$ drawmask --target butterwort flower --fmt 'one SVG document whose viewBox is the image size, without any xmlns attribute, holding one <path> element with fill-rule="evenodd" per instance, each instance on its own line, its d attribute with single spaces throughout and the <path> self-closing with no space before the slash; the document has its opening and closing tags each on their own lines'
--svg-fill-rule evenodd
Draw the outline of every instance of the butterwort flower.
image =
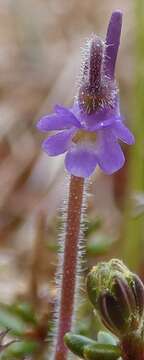
<svg viewBox="0 0 144 360">
<path fill-rule="evenodd" d="M 60 105 L 56 105 L 52 114 L 44 116 L 40 119 L 37 125 L 38 129 L 43 132 L 52 131 L 58 131 L 57 133 L 47 138 L 42 145 L 43 150 L 50 156 L 54 156 L 66 153 L 65 160 L 65 167 L 70 174 L 80 177 L 89 177 L 93 172 L 97 165 L 107 174 L 111 174 L 118 170 L 123 166 L 125 159 L 118 140 L 128 144 L 134 144 L 134 137 L 127 127 L 124 125 L 123 118 L 120 112 L 118 87 L 115 80 L 115 66 L 119 46 L 122 23 L 122 13 L 116 10 L 111 17 L 108 28 L 105 42 L 100 38 L 93 34 L 87 43 L 87 49 L 85 53 L 85 57 L 83 62 L 79 87 L 72 108 L 66 108 Z"/>
</svg>

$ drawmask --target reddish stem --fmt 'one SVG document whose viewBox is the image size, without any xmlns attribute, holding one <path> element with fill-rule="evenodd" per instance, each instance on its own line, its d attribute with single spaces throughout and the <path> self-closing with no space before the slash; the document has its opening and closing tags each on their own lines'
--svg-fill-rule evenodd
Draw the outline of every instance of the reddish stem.
<svg viewBox="0 0 144 360">
<path fill-rule="evenodd" d="M 65 241 L 64 250 L 64 254 L 62 274 L 61 289 L 59 314 L 55 353 L 54 360 L 66 360 L 67 356 L 67 349 L 64 343 L 63 338 L 66 332 L 70 331 L 72 324 L 72 320 L 74 308 L 74 303 L 76 284 L 77 265 L 78 259 L 79 238 L 82 207 L 83 196 L 84 180 L 83 178 L 72 176 L 70 183 L 69 195 L 68 210 Z"/>
<path fill-rule="evenodd" d="M 124 337 L 121 343 L 122 353 L 122 358 L 125 360 L 144 360 L 144 345 L 143 340 L 141 337 L 134 333 L 133 333 Z"/>
</svg>

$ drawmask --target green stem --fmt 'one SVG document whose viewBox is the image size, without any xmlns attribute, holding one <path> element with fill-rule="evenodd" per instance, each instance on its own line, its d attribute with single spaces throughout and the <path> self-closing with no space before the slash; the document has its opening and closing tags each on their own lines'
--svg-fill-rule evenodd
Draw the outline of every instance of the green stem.
<svg viewBox="0 0 144 360">
<path fill-rule="evenodd" d="M 135 28 L 136 40 L 136 60 L 135 83 L 133 103 L 132 107 L 133 107 L 131 114 L 133 114 L 134 120 L 134 131 L 136 143 L 131 150 L 131 160 L 129 176 L 129 194 L 130 196 L 136 192 L 144 192 L 144 70 L 144 21 L 143 23 L 144 15 L 144 0 L 137 0 L 135 12 L 136 16 L 136 24 Z M 142 216 L 136 218 L 132 217 L 132 203 L 130 199 L 127 207 L 125 220 L 124 243 L 123 254 L 123 258 L 127 263 L 133 270 L 138 271 L 143 255 L 140 250 L 142 245 L 143 239 L 143 234 L 144 228 Z"/>
</svg>

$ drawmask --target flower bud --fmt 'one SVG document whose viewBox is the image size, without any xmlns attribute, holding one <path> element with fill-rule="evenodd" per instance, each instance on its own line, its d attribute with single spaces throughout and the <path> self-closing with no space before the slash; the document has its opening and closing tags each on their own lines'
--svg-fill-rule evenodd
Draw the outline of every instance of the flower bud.
<svg viewBox="0 0 144 360">
<path fill-rule="evenodd" d="M 116 346 L 111 345 L 107 344 L 97 344 L 94 346 L 86 346 L 84 349 L 84 359 L 89 360 L 116 360 L 119 358 L 120 358 L 121 353 L 119 348 Z"/>
<path fill-rule="evenodd" d="M 88 338 L 84 336 L 79 335 L 69 332 L 70 333 L 66 333 L 64 337 L 64 341 L 66 345 L 69 349 L 71 351 L 76 355 L 80 357 L 80 358 L 84 358 L 83 352 L 84 354 L 84 348 L 88 346 L 93 346 L 97 343 L 95 341 Z"/>
<path fill-rule="evenodd" d="M 110 79 L 105 73 L 105 44 L 102 39 L 95 35 L 93 35 L 89 41 L 89 50 L 87 54 L 81 71 L 82 75 L 81 83 L 79 88 L 78 99 L 79 106 L 82 112 L 88 115 L 92 114 L 99 110 L 103 109 L 106 106 L 113 108 L 115 104 L 115 98 L 117 94 L 118 90 L 115 81 Z"/>
<path fill-rule="evenodd" d="M 87 278 L 87 289 L 89 297 L 91 301 L 98 313 L 104 325 L 112 332 L 118 336 L 123 336 L 130 332 L 136 330 L 140 327 L 144 309 L 144 286 L 138 276 L 131 272 L 121 261 L 116 259 L 110 260 L 112 261 L 99 263 L 97 266 L 93 267 Z"/>
<path fill-rule="evenodd" d="M 71 351 L 76 355 L 82 359 L 91 360 L 116 360 L 120 357 L 121 353 L 121 350 L 119 346 L 110 344 L 99 343 L 84 336 L 78 335 L 70 332 L 65 334 L 64 339 L 66 345 L 69 349 Z"/>
</svg>

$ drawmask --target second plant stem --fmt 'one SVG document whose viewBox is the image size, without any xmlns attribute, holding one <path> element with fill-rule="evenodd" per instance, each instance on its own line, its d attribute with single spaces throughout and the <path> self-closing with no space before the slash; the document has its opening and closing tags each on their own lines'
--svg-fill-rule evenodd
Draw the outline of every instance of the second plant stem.
<svg viewBox="0 0 144 360">
<path fill-rule="evenodd" d="M 83 197 L 84 183 L 84 179 L 79 177 L 71 176 L 69 191 L 68 207 L 67 211 L 66 228 L 63 259 L 62 266 L 62 275 L 60 287 L 60 301 L 58 319 L 58 324 L 56 338 L 56 344 L 55 351 L 54 360 L 66 360 L 67 358 L 68 351 L 64 343 L 64 337 L 65 333 L 71 330 L 73 317 L 74 307 L 76 288 L 77 278 L 79 245 L 80 237 L 80 228 L 82 211 Z"/>
</svg>

